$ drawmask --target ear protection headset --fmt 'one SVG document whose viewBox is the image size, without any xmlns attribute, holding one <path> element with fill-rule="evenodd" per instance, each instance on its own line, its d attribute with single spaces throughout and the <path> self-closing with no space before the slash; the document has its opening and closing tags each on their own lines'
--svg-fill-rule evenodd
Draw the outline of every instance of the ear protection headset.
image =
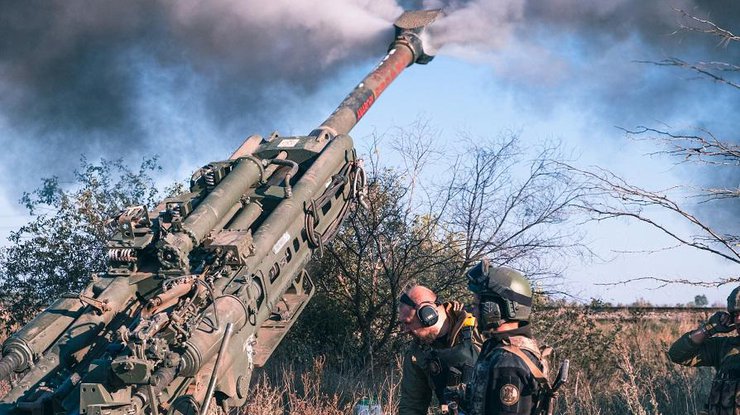
<svg viewBox="0 0 740 415">
<path fill-rule="evenodd" d="M 486 328 L 491 327 L 498 327 L 503 321 L 515 318 L 516 310 L 514 309 L 515 305 L 510 301 L 505 301 L 505 299 L 494 296 L 485 295 L 480 297 L 479 308 L 479 325 Z"/>
<path fill-rule="evenodd" d="M 436 307 L 441 304 L 437 298 L 432 302 L 423 302 L 417 305 L 406 293 L 403 293 L 399 301 L 404 304 L 409 306 L 416 310 L 416 315 L 423 327 L 430 327 L 437 323 L 439 316 Z"/>
</svg>

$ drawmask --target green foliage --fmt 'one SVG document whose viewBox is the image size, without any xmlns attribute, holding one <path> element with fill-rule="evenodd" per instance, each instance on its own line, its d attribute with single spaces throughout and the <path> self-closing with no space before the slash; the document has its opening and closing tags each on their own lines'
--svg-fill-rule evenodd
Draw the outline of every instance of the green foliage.
<svg viewBox="0 0 740 415">
<path fill-rule="evenodd" d="M 143 160 L 138 170 L 131 170 L 119 160 L 102 160 L 98 163 L 92 163 L 83 157 L 79 169 L 74 171 L 74 183 L 65 187 L 57 177 L 45 178 L 39 188 L 23 195 L 21 202 L 33 217 L 30 222 L 10 234 L 9 245 L 0 249 L 0 294 L 3 308 L 11 313 L 7 326 L 25 323 L 39 310 L 66 292 L 77 293 L 86 286 L 92 273 L 104 270 L 106 255 L 105 242 L 108 236 L 107 220 L 126 206 L 143 204 L 151 207 L 161 196 L 150 174 L 160 170 L 156 158 Z"/>
<path fill-rule="evenodd" d="M 706 295 L 701 294 L 703 295 L 696 295 L 694 299 L 694 302 L 695 306 L 700 307 L 706 307 L 708 304 L 708 300 L 706 296 Z"/>
<path fill-rule="evenodd" d="M 442 280 L 449 286 L 449 267 L 454 256 L 448 245 L 436 240 L 435 223 L 429 216 L 410 214 L 403 202 L 407 189 L 401 181 L 401 176 L 393 170 L 384 170 L 370 177 L 367 208 L 355 206 L 334 241 L 327 246 L 325 254 L 314 263 L 311 271 L 321 292 L 327 301 L 339 307 L 335 318 L 350 320 L 342 324 L 336 333 L 319 331 L 318 338 L 322 345 L 326 338 L 345 338 L 349 342 L 341 350 L 342 356 L 366 363 L 388 354 L 380 352 L 396 351 L 405 339 L 398 339 L 396 326 L 397 299 L 405 286 L 413 281 L 434 287 Z M 318 309 L 310 308 L 298 326 L 311 325 L 314 321 L 326 317 Z M 306 336 L 317 336 L 317 332 L 307 331 Z M 347 338 L 347 327 L 351 328 L 352 336 Z"/>
<path fill-rule="evenodd" d="M 333 356 L 332 363 L 344 364 L 343 357 L 354 355 L 354 321 L 350 312 L 344 305 L 325 293 L 319 291 L 309 303 L 304 311 L 301 319 L 292 327 L 279 347 L 277 354 L 283 356 L 293 364 L 299 367 L 310 367 L 317 355 Z"/>
</svg>

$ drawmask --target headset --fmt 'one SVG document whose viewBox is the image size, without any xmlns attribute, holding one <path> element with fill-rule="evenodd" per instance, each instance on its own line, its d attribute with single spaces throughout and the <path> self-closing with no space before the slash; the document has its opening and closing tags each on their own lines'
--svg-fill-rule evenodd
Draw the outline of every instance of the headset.
<svg viewBox="0 0 740 415">
<path fill-rule="evenodd" d="M 442 303 L 437 298 L 432 302 L 423 302 L 417 305 L 406 293 L 403 293 L 399 300 L 400 302 L 413 308 L 416 312 L 416 316 L 424 327 L 430 327 L 436 324 L 439 318 L 439 315 L 436 307 Z"/>
</svg>

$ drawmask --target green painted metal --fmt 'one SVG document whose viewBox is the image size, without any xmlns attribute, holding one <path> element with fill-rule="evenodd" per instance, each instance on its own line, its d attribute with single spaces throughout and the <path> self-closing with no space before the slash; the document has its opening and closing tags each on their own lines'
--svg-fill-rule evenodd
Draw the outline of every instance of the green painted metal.
<svg viewBox="0 0 740 415">
<path fill-rule="evenodd" d="M 117 229 L 108 242 L 109 265 L 82 294 L 61 298 L 5 342 L 0 367 L 0 378 L 13 377 L 13 388 L 0 402 L 0 413 L 118 415 L 198 413 L 208 408 L 240 406 L 246 403 L 252 369 L 265 362 L 314 294 L 315 288 L 305 268 L 313 253 L 331 240 L 349 207 L 363 197 L 364 173 L 348 133 L 400 71 L 415 62 L 424 63 L 431 59 L 421 46 L 421 29 L 439 14 L 435 10 L 402 15 L 397 24 L 397 35 L 386 57 L 323 124 L 308 136 L 290 137 L 273 136 L 260 142 L 259 136 L 251 136 L 229 160 L 210 163 L 193 174 L 190 191 L 166 200 L 149 213 L 141 206 L 128 207 L 113 219 Z"/>
</svg>

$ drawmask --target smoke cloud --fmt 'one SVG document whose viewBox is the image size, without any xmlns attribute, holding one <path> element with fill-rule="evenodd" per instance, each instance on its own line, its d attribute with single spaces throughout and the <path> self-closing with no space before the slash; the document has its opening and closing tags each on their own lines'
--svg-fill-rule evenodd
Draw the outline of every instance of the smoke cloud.
<svg viewBox="0 0 740 415">
<path fill-rule="evenodd" d="M 93 156 L 122 157 L 152 152 L 163 156 L 165 164 L 184 160 L 197 144 L 217 143 L 227 137 L 237 140 L 247 133 L 272 130 L 276 120 L 299 107 L 295 103 L 302 97 L 311 96 L 349 68 L 377 58 L 392 38 L 392 21 L 406 8 L 445 8 L 446 16 L 431 27 L 432 42 L 442 47 L 439 52 L 490 65 L 493 75 L 519 88 L 533 101 L 562 102 L 565 98 L 584 106 L 584 111 L 603 113 L 607 123 L 629 126 L 643 122 L 648 109 L 653 119 L 669 118 L 679 110 L 701 117 L 714 109 L 701 97 L 686 103 L 685 96 L 710 93 L 693 91 L 691 83 L 677 77 L 654 77 L 651 64 L 635 64 L 634 60 L 658 60 L 669 56 L 738 62 L 738 46 L 719 47 L 714 37 L 675 32 L 682 21 L 678 8 L 732 29 L 740 20 L 740 2 L 732 1 L 665 0 L 661 1 L 616 0 L 605 2 L 578 0 L 454 0 L 400 1 L 390 0 L 304 1 L 166 0 L 160 1 L 0 0 L 0 143 L 6 150 L 0 157 L 5 173 L 20 170 L 45 175 L 64 172 L 83 153 Z M 740 97 L 722 95 L 721 104 L 738 108 Z M 27 189 L 30 184 L 17 180 L 3 187 Z M 237 141 L 220 145 L 231 149 Z"/>
<path fill-rule="evenodd" d="M 214 141 L 234 131 L 237 138 L 258 128 L 275 128 L 264 121 L 269 116 L 280 115 L 285 101 L 315 92 L 325 82 L 353 64 L 384 49 L 392 37 L 392 22 L 403 10 L 393 1 L 345 1 L 330 6 L 321 1 L 238 1 L 222 0 L 205 3 L 193 0 L 137 1 L 24 1 L 0 0 L 0 119 L 1 143 L 6 150 L 1 163 L 9 170 L 23 169 L 33 174 L 39 165 L 51 166 L 40 174 L 58 173 L 68 169 L 81 154 L 122 157 L 149 152 L 158 153 L 173 162 L 195 148 L 188 141 L 197 136 L 222 135 L 206 138 Z"/>
</svg>

